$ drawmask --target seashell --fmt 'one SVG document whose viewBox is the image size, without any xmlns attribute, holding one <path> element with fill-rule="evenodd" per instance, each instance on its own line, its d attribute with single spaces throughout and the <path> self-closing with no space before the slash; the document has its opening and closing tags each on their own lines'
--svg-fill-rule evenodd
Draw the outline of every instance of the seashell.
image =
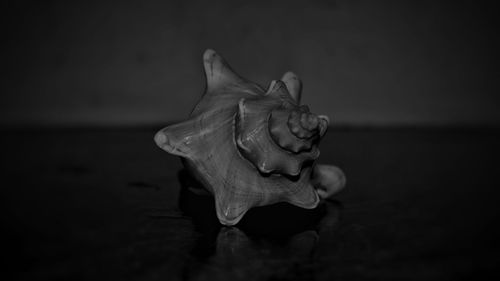
<svg viewBox="0 0 500 281">
<path fill-rule="evenodd" d="M 267 91 L 260 86 L 237 75 L 225 61 L 214 50 L 205 50 L 203 58 L 207 84 L 204 95 L 192 111 L 188 120 L 162 128 L 155 136 L 155 143 L 165 151 L 181 157 L 186 168 L 215 198 L 217 217 L 223 225 L 233 225 L 239 222 L 246 212 L 253 207 L 285 202 L 307 209 L 315 208 L 321 199 L 337 193 L 345 186 L 345 177 L 341 170 L 333 166 L 314 164 L 320 153 L 317 145 L 328 129 L 329 119 L 325 116 L 312 114 L 307 106 L 300 105 L 302 85 L 297 76 L 290 72 L 285 73 L 281 80 L 272 81 Z"/>
</svg>

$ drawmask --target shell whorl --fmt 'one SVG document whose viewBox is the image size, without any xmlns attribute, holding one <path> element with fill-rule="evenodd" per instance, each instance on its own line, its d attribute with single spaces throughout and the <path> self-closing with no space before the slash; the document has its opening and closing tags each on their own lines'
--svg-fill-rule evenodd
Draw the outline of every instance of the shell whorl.
<svg viewBox="0 0 500 281">
<path fill-rule="evenodd" d="M 328 120 L 325 116 L 317 116 L 309 112 L 309 108 L 305 106 L 299 106 L 296 99 L 289 93 L 284 82 L 279 80 L 272 82 L 266 95 L 253 99 L 240 99 L 238 106 L 238 111 L 235 118 L 235 137 L 237 145 L 242 156 L 248 160 L 261 172 L 266 174 L 275 173 L 292 176 L 296 176 L 300 174 L 303 164 L 315 160 L 319 155 L 317 144 L 326 131 Z"/>
</svg>

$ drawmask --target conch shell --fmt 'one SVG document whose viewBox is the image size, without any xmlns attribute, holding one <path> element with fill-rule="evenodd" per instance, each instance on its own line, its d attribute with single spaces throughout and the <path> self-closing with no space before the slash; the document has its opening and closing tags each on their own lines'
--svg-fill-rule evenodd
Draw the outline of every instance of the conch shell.
<svg viewBox="0 0 500 281">
<path fill-rule="evenodd" d="M 280 80 L 272 81 L 267 91 L 255 83 L 246 80 L 237 75 L 223 59 L 214 50 L 205 50 L 203 57 L 207 83 L 205 93 L 192 112 L 188 120 L 164 128 L 155 135 L 155 141 L 158 146 L 169 153 L 182 157 L 185 166 L 215 198 L 217 217 L 223 225 L 233 225 L 238 223 L 246 212 L 253 207 L 285 202 L 307 209 L 316 208 L 321 198 L 329 197 L 343 188 L 345 184 L 345 177 L 341 170 L 333 166 L 313 164 L 319 155 L 318 143 L 328 129 L 329 119 L 325 116 L 312 114 L 307 106 L 299 106 L 301 94 L 301 82 L 295 74 L 288 72 Z"/>
</svg>

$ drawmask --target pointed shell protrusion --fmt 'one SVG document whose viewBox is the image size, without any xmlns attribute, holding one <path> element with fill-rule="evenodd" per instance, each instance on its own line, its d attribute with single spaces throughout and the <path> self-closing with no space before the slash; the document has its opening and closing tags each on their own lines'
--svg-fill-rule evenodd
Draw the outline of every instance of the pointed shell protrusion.
<svg viewBox="0 0 500 281">
<path fill-rule="evenodd" d="M 291 97 L 295 100 L 297 104 L 300 104 L 302 87 L 302 84 L 300 80 L 297 75 L 296 75 L 292 72 L 286 72 L 281 79 L 285 84 Z"/>
<path fill-rule="evenodd" d="M 203 57 L 205 71 L 207 84 L 207 91 L 212 91 L 217 88 L 227 83 L 233 83 L 239 81 L 243 79 L 237 75 L 225 61 L 213 50 L 207 49 L 204 54 Z"/>
</svg>

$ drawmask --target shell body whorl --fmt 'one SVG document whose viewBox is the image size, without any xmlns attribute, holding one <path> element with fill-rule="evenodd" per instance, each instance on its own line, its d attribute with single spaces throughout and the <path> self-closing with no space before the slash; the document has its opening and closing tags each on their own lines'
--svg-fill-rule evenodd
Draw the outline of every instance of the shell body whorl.
<svg viewBox="0 0 500 281">
<path fill-rule="evenodd" d="M 273 81 L 267 91 L 258 85 L 242 78 L 232 71 L 222 58 L 210 49 L 204 53 L 204 61 L 207 83 L 205 94 L 195 107 L 187 121 L 169 126 L 159 131 L 154 138 L 158 146 L 170 153 L 183 157 L 185 166 L 215 197 L 217 216 L 222 224 L 235 225 L 250 208 L 284 201 L 303 208 L 315 208 L 319 202 L 319 196 L 312 183 L 313 162 L 319 155 L 318 143 L 327 130 L 328 118 L 310 113 L 307 107 L 299 105 L 301 84 L 294 74 L 286 73 L 282 80 Z"/>
</svg>

